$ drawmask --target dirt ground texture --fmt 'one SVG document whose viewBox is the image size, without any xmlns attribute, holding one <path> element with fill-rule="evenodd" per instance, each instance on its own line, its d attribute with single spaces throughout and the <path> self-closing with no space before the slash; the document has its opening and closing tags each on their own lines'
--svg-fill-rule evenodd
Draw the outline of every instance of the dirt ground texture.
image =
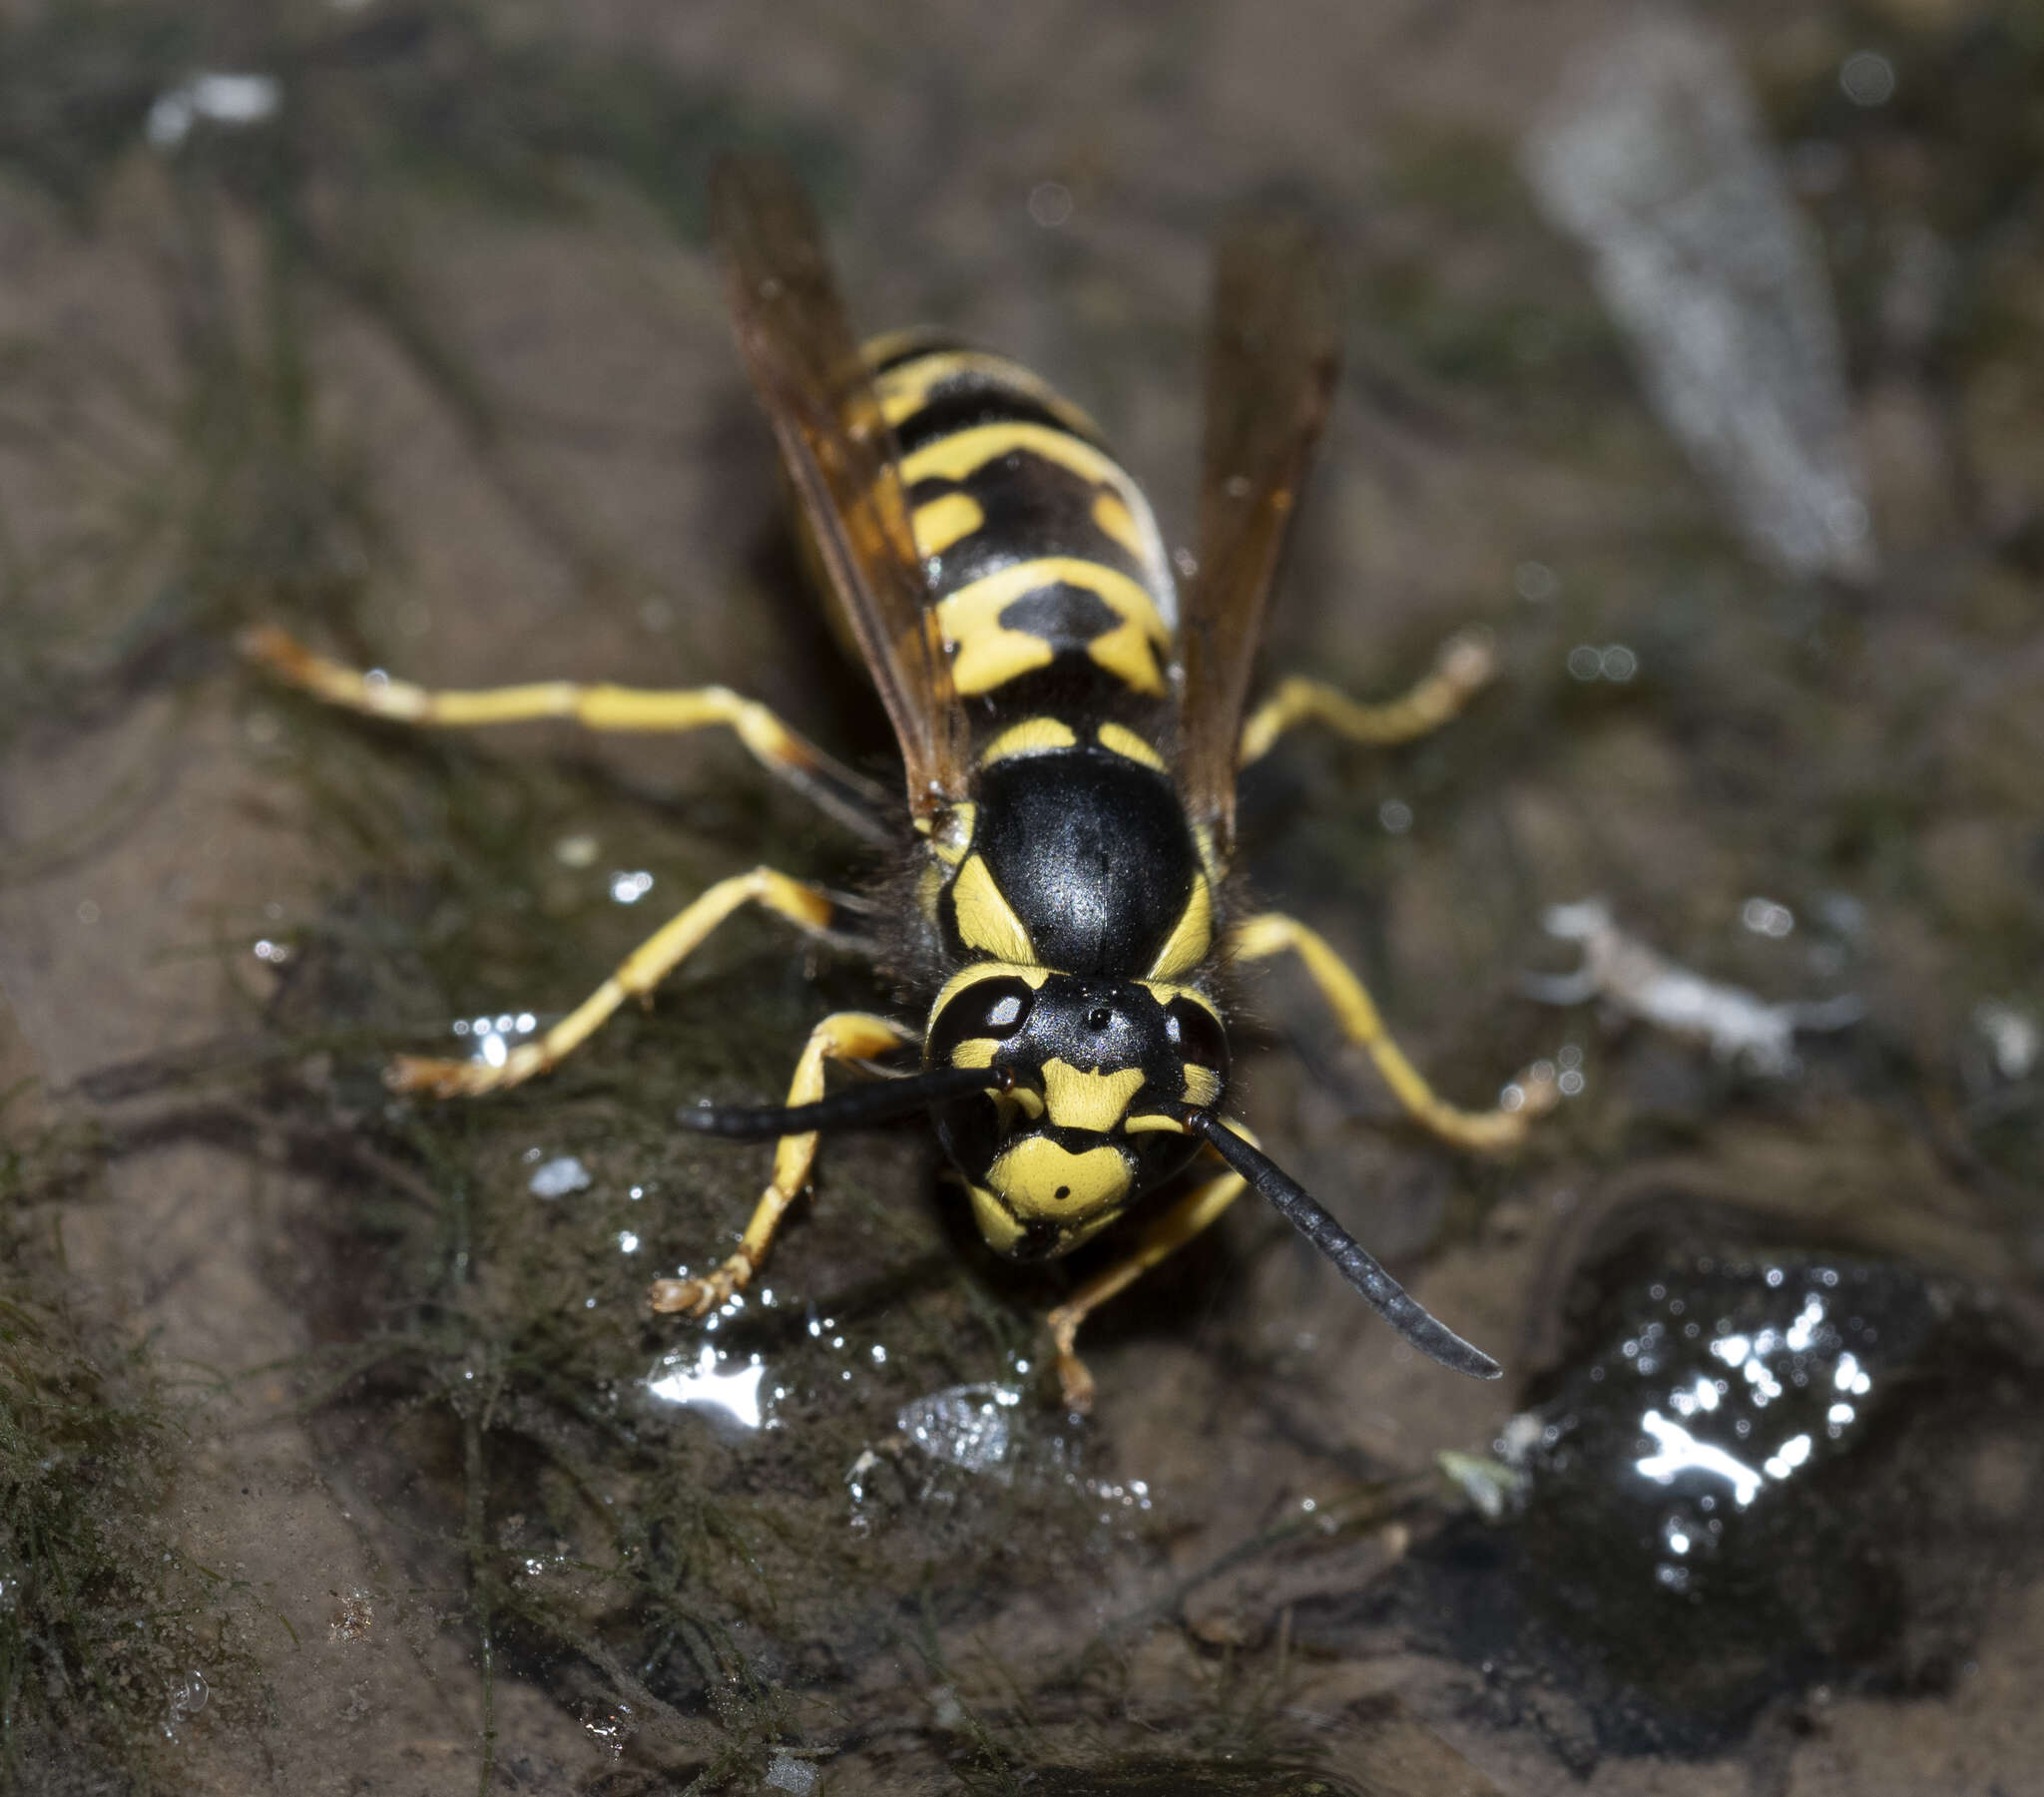
<svg viewBox="0 0 2044 1797">
<path fill-rule="evenodd" d="M 2021 1797 L 2044 1764 L 2044 464 L 2043 33 L 2028 8 L 1939 0 L 1709 9 L 1835 303 L 1851 442 L 1877 559 L 1825 575 L 1770 562 L 1680 444 L 1582 245 L 1542 213 L 1523 150 L 1569 75 L 1647 16 L 1619 3 L 1127 6 L 135 4 L 0 7 L 0 1787 L 40 1793 L 947 1792 Z M 1452 728 L 1388 753 L 1301 732 L 1244 785 L 1247 873 L 1362 968 L 1402 1043 L 1446 1095 L 1475 1106 L 1541 1056 L 1581 1076 L 1520 1155 L 1490 1164 L 1420 1136 L 1288 972 L 1250 983 L 1238 1034 L 1241 1115 L 1427 1304 L 1507 1364 L 1501 1384 L 1459 1381 L 1401 1347 L 1284 1225 L 1247 1202 L 1093 1325 L 1094 1416 L 1060 1413 L 1039 1320 L 1073 1273 L 1007 1269 L 980 1247 L 921 1127 L 834 1138 L 752 1303 L 709 1326 L 647 1311 L 647 1280 L 722 1251 L 761 1187 L 768 1150 L 680 1133 L 676 1106 L 775 1095 L 816 1017 L 899 1002 L 862 962 L 745 917 L 551 1079 L 472 1105 L 393 1099 L 384 1059 L 566 1012 L 652 924 L 714 880 L 762 863 L 844 887 L 868 854 L 721 739 L 596 739 L 546 725 L 431 738 L 322 710 L 237 664 L 235 631 L 267 619 L 359 664 L 462 687 L 553 676 L 735 686 L 886 777 L 886 724 L 806 593 L 702 226 L 708 160 L 732 142 L 779 147 L 811 183 L 860 325 L 936 320 L 1036 365 L 1101 420 L 1179 544 L 1191 540 L 1209 254 L 1227 216 L 1269 195 L 1313 201 L 1345 249 L 1348 369 L 1280 589 L 1266 666 L 1390 693 L 1466 624 L 1494 632 L 1505 674 Z M 1857 1000 L 1772 1072 L 1599 1006 L 1530 996 L 1577 961 L 1542 917 L 1589 896 L 1676 963 L 1774 1001 Z M 1632 1393 L 1679 1364 L 1776 1452 L 1734 1511 L 1641 1472 L 1672 1425 Z M 205 72 L 274 77 L 254 102 L 191 84 Z M 1799 1451 L 1772 1420 L 1810 1402 Z"/>
</svg>

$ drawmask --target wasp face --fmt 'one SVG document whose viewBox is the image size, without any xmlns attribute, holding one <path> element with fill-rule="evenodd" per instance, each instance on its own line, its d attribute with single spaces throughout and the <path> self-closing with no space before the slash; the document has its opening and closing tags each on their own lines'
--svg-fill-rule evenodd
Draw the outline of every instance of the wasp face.
<svg viewBox="0 0 2044 1797">
<path fill-rule="evenodd" d="M 1061 974 L 1023 965 L 980 963 L 954 978 L 937 998 L 926 1037 L 925 1066 L 998 1069 L 1012 1076 L 1012 1090 L 1000 1095 L 976 1093 L 937 1108 L 936 1127 L 949 1155 L 968 1181 L 979 1226 L 989 1245 L 1018 1260 L 1054 1257 L 1080 1244 L 1148 1190 L 1183 1167 L 1199 1146 L 1178 1122 L 1184 1107 L 1209 1108 L 1221 1098 L 1228 1067 L 1224 1031 L 1213 1005 L 1190 988 Z"/>
</svg>

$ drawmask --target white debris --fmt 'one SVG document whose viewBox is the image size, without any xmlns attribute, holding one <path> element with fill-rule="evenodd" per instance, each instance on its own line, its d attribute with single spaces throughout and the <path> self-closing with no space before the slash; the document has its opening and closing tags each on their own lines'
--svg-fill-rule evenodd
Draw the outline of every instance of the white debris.
<svg viewBox="0 0 2044 1797">
<path fill-rule="evenodd" d="M 808 1761 L 783 1751 L 775 1751 L 768 1764 L 763 1781 L 766 1788 L 793 1793 L 798 1797 L 810 1797 L 818 1788 L 819 1775 L 815 1766 Z"/>
<path fill-rule="evenodd" d="M 1839 338 L 1819 242 L 1788 195 L 1742 70 L 1720 34 L 1690 15 L 1646 8 L 1571 64 L 1522 146 L 1522 165 L 1538 202 L 1551 221 L 1586 247 L 1598 292 L 1631 343 L 1650 397 L 1664 423 L 1727 503 L 1741 533 L 1755 553 L 1790 575 L 1869 579 L 1877 562 L 1845 391 Z"/>
<path fill-rule="evenodd" d="M 991 1474 L 1004 1480 L 1009 1476 L 1008 1457 L 1014 1441 L 1010 1413 L 1022 1401 L 1019 1388 L 993 1383 L 972 1383 L 939 1390 L 906 1404 L 897 1412 L 896 1427 L 902 1436 L 928 1456 L 975 1473 Z"/>
<path fill-rule="evenodd" d="M 556 1199 L 587 1188 L 592 1184 L 592 1175 L 578 1156 L 564 1155 L 547 1160 L 535 1169 L 529 1180 L 529 1191 L 542 1199 Z"/>
<path fill-rule="evenodd" d="M 145 134 L 150 144 L 160 150 L 171 151 L 183 143 L 196 122 L 203 120 L 227 126 L 247 126 L 267 120 L 279 109 L 281 87 L 275 78 L 264 74 L 202 73 L 160 95 L 152 105 L 145 123 Z"/>
<path fill-rule="evenodd" d="M 1527 1484 L 1526 1476 L 1512 1467 L 1484 1457 L 1444 1449 L 1436 1455 L 1436 1463 L 1443 1476 L 1458 1489 L 1486 1521 L 1499 1522 Z"/>
<path fill-rule="evenodd" d="M 1596 998 L 1624 1014 L 1687 1039 L 1706 1043 L 1720 1061 L 1738 1061 L 1756 1073 L 1781 1077 L 1796 1070 L 1793 1037 L 1798 1030 L 1823 1031 L 1847 1027 L 1863 1014 L 1863 1005 L 1852 995 L 1814 1003 L 1770 1003 L 1743 989 L 1703 979 L 1617 927 L 1606 902 L 1596 898 L 1548 909 L 1542 925 L 1551 936 L 1583 944 L 1583 962 L 1574 975 L 1528 978 L 1523 985 L 1531 997 L 1553 1004 L 1576 1004 Z"/>
<path fill-rule="evenodd" d="M 1527 1411 L 1515 1415 L 1507 1421 L 1494 1444 L 1495 1451 L 1502 1462 L 1512 1468 L 1522 1468 L 1531 1450 L 1541 1442 L 1546 1425 L 1537 1412 Z"/>
<path fill-rule="evenodd" d="M 1975 1007 L 1972 1017 L 1974 1028 L 1986 1042 L 1997 1072 L 2005 1081 L 2016 1082 L 2026 1079 L 2036 1067 L 2044 1037 L 2034 1016 L 2011 1005 L 1990 1000 Z"/>
<path fill-rule="evenodd" d="M 865 1496 L 865 1480 L 875 1467 L 881 1464 L 879 1456 L 870 1448 L 863 1448 L 845 1476 L 845 1482 L 854 1506 L 863 1503 Z"/>
</svg>

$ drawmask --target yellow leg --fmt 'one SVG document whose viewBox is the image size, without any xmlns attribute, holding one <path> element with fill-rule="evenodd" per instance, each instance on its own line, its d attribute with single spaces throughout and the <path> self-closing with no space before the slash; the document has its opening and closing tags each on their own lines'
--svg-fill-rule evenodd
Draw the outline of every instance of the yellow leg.
<svg viewBox="0 0 2044 1797">
<path fill-rule="evenodd" d="M 785 1211 L 809 1182 L 819 1135 L 811 1131 L 780 1137 L 775 1146 L 772 1177 L 754 1210 L 738 1250 L 707 1276 L 687 1279 L 665 1278 L 654 1282 L 648 1296 L 656 1312 L 684 1312 L 699 1316 L 728 1300 L 734 1292 L 746 1286 L 760 1266 Z M 886 1019 L 863 1013 L 841 1013 L 823 1019 L 811 1032 L 790 1083 L 787 1104 L 791 1107 L 815 1103 L 823 1097 L 825 1060 L 849 1061 L 881 1056 L 914 1042 L 914 1037 Z"/>
<path fill-rule="evenodd" d="M 1231 1170 L 1200 1184 L 1153 1221 L 1144 1232 L 1132 1254 L 1081 1286 L 1073 1296 L 1050 1313 L 1047 1320 L 1056 1350 L 1057 1371 L 1066 1408 L 1083 1414 L 1091 1410 L 1095 1388 L 1092 1376 L 1075 1351 L 1076 1333 L 1089 1314 L 1210 1225 L 1245 1188 L 1243 1176 Z"/>
<path fill-rule="evenodd" d="M 718 882 L 641 944 L 587 1000 L 540 1038 L 512 1049 L 501 1065 L 411 1057 L 397 1057 L 386 1079 L 398 1091 L 423 1091 L 438 1097 L 469 1096 L 507 1088 L 550 1070 L 595 1032 L 629 996 L 647 1000 L 655 988 L 742 904 L 755 901 L 809 932 L 821 932 L 831 921 L 834 907 L 824 891 L 765 867 Z"/>
<path fill-rule="evenodd" d="M 1370 744 L 1396 744 L 1424 735 L 1452 718 L 1497 672 L 1496 651 L 1488 631 L 1469 630 L 1449 639 L 1440 651 L 1434 670 L 1399 698 L 1377 704 L 1361 704 L 1328 684 L 1300 677 L 1287 678 L 1245 722 L 1240 741 L 1239 764 L 1245 766 L 1264 756 L 1283 732 L 1308 719 L 1320 721 L 1348 739 Z"/>
<path fill-rule="evenodd" d="M 285 681 L 330 702 L 371 716 L 434 727 L 467 727 L 540 719 L 568 719 L 592 730 L 680 733 L 713 726 L 729 726 L 762 765 L 864 833 L 875 834 L 887 800 L 883 790 L 843 767 L 782 723 L 768 707 L 720 686 L 685 689 L 646 689 L 552 680 L 477 690 L 433 690 L 376 673 L 364 674 L 312 653 L 279 629 L 259 626 L 243 634 L 242 652 Z"/>
<path fill-rule="evenodd" d="M 1559 1096 L 1553 1070 L 1544 1064 L 1515 1081 L 1504 1106 L 1478 1114 L 1460 1110 L 1440 1100 L 1386 1032 L 1376 1006 L 1363 985 L 1317 933 L 1292 918 L 1275 912 L 1247 919 L 1235 932 L 1230 946 L 1238 961 L 1266 960 L 1286 950 L 1295 951 L 1350 1041 L 1364 1048 L 1405 1111 L 1432 1132 L 1461 1147 L 1492 1152 L 1512 1148 L 1523 1139 L 1530 1120 L 1553 1107 Z"/>
</svg>

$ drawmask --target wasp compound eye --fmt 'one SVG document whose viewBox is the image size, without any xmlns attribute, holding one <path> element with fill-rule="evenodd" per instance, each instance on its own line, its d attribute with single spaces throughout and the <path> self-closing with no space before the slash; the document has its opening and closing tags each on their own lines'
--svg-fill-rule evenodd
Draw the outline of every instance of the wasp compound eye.
<svg viewBox="0 0 2044 1797">
<path fill-rule="evenodd" d="M 1178 1052 L 1188 1063 L 1209 1069 L 1225 1077 L 1229 1064 L 1225 1034 L 1217 1017 L 1205 1007 L 1182 996 L 1173 1000 L 1167 1008 L 1167 1032 Z"/>
<path fill-rule="evenodd" d="M 1035 1001 L 1035 991 L 1021 978 L 996 977 L 977 982 L 959 991 L 936 1018 L 929 1032 L 926 1053 L 928 1064 L 934 1067 L 953 1065 L 960 1045 L 973 1041 L 1003 1042 L 1017 1034 L 1026 1024 Z"/>
</svg>

